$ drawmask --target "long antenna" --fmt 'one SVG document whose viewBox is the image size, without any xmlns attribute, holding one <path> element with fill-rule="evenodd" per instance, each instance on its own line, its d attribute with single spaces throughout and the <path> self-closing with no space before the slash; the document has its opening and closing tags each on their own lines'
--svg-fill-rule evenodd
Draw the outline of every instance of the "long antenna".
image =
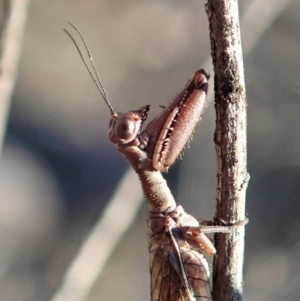
<svg viewBox="0 0 300 301">
<path fill-rule="evenodd" d="M 118 117 L 117 116 L 117 114 L 114 110 L 110 102 L 102 83 L 90 52 L 86 42 L 82 35 L 75 25 L 70 22 L 68 22 L 76 31 L 79 35 L 84 45 L 86 50 L 94 72 L 95 72 L 96 76 L 93 73 L 86 62 L 81 51 L 80 51 L 79 47 L 76 42 L 72 35 L 65 29 L 63 29 L 71 39 L 76 47 L 79 54 L 85 66 L 94 82 L 102 96 L 109 108 L 111 112 L 111 116 L 114 118 Z"/>
</svg>

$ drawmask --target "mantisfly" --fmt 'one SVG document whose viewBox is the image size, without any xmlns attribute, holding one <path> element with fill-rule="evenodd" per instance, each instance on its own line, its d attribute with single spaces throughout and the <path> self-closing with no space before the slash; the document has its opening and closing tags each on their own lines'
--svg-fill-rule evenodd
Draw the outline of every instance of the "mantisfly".
<svg viewBox="0 0 300 301">
<path fill-rule="evenodd" d="M 161 173 L 167 171 L 177 158 L 190 138 L 195 127 L 206 105 L 209 75 L 202 69 L 195 72 L 182 89 L 157 117 L 152 120 L 143 131 L 142 127 L 147 117 L 150 105 L 146 105 L 140 108 L 123 113 L 117 113 L 111 105 L 100 79 L 85 41 L 76 27 L 70 23 L 73 28 L 77 31 L 84 44 L 93 68 L 95 76 L 87 65 L 79 48 L 70 33 L 65 30 L 74 43 L 86 67 L 110 110 L 111 116 L 109 131 L 109 138 L 114 143 L 116 148 L 126 159 L 137 174 L 140 180 L 144 194 L 150 206 L 150 211 L 148 216 L 151 290 L 151 301 L 203 301 L 212 300 L 209 279 L 210 271 L 206 260 L 203 255 L 203 251 L 212 256 L 216 253 L 214 246 L 204 233 L 226 232 L 230 231 L 228 227 L 200 226 L 197 220 L 192 216 L 186 213 L 182 207 L 177 204 Z"/>
</svg>

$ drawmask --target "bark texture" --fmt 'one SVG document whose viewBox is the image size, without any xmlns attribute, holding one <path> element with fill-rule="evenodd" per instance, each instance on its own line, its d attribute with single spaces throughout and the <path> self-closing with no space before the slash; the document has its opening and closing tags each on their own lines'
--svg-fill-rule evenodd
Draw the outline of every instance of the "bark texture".
<svg viewBox="0 0 300 301">
<path fill-rule="evenodd" d="M 245 195 L 248 179 L 246 164 L 246 101 L 242 52 L 239 23 L 238 4 L 236 0 L 208 0 L 206 7 L 210 29 L 211 51 L 215 74 L 214 80 L 216 117 L 215 145 L 217 156 L 217 210 L 215 218 L 217 224 L 231 225 L 245 219 Z M 217 253 L 214 263 L 213 284 L 213 301 L 232 301 L 242 300 L 242 275 L 244 251 L 244 227 L 240 227 L 228 234 L 215 234 L 215 242 Z"/>
</svg>

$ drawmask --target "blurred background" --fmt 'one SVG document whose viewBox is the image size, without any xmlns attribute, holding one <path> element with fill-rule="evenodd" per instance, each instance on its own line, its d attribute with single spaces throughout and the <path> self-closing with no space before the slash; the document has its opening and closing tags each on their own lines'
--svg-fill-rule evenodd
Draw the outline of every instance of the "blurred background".
<svg viewBox="0 0 300 301">
<path fill-rule="evenodd" d="M 0 301 L 50 301 L 58 289 L 67 270 L 85 239 L 103 212 L 128 167 L 127 163 L 108 140 L 109 111 L 84 67 L 74 46 L 62 29 L 67 28 L 73 33 L 67 21 L 73 22 L 82 32 L 88 44 L 104 85 L 115 110 L 122 112 L 151 103 L 150 121 L 160 110 L 159 106 L 168 103 L 183 86 L 194 71 L 202 67 L 210 56 L 210 45 L 207 19 L 204 9 L 204 1 L 160 0 L 120 0 L 82 1 L 34 0 L 30 3 L 22 45 L 22 50 L 0 169 Z M 299 26 L 300 5 L 298 0 L 254 1 L 239 1 L 241 21 L 246 14 L 247 18 L 241 27 L 243 45 L 253 40 L 244 52 L 245 77 L 248 101 L 248 170 L 251 176 L 247 193 L 246 211 L 250 221 L 246 228 L 244 279 L 244 301 L 299 300 L 300 292 L 300 161 L 299 106 L 300 44 Z M 114 250 L 85 301 L 150 300 L 146 221 L 148 206 L 143 200 L 136 209 L 135 219 Z M 166 176 L 179 204 L 197 218 L 210 219 L 214 216 L 216 180 L 216 159 L 213 141 L 215 122 L 213 101 L 211 101 L 196 130 L 191 147 Z M 259 3 L 260 16 L 252 12 L 253 6 Z M 266 20 L 263 28 L 256 34 L 255 27 Z M 140 191 L 138 179 L 130 189 Z M 111 224 L 119 222 L 117 214 Z M 214 74 L 211 66 L 208 72 Z"/>
</svg>

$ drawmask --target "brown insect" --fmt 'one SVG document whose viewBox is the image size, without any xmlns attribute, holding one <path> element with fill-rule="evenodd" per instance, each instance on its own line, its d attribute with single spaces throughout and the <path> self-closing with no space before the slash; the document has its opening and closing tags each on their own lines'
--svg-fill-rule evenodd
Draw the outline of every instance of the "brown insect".
<svg viewBox="0 0 300 301">
<path fill-rule="evenodd" d="M 189 140 L 206 104 L 209 77 L 204 70 L 197 70 L 181 91 L 162 111 L 156 118 L 150 122 L 146 128 L 142 130 L 143 123 L 146 119 L 150 106 L 146 105 L 136 110 L 131 110 L 126 113 L 116 113 L 112 107 L 100 79 L 84 39 L 76 27 L 70 23 L 80 36 L 85 46 L 96 76 L 95 77 L 85 61 L 79 48 L 70 33 L 65 30 L 74 43 L 84 63 L 110 110 L 111 116 L 109 131 L 109 138 L 130 164 L 137 174 L 140 180 L 144 194 L 150 206 L 150 210 L 148 218 L 149 230 L 149 242 L 151 285 L 151 301 L 204 301 L 211 300 L 211 291 L 209 283 L 209 268 L 207 262 L 202 253 L 205 252 L 213 256 L 216 252 L 214 246 L 204 233 L 225 232 L 230 232 L 229 227 L 201 227 L 196 219 L 185 212 L 181 206 L 177 206 L 173 196 L 166 182 L 161 173 L 167 171 L 177 158 L 186 144 Z"/>
</svg>

